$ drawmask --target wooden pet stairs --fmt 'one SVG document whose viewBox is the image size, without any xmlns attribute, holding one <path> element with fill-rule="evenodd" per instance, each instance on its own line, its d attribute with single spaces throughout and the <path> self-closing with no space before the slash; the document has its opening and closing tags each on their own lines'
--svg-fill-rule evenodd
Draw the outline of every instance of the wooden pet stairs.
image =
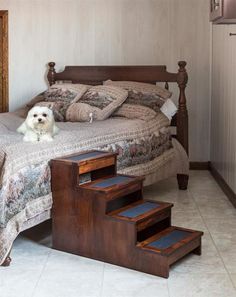
<svg viewBox="0 0 236 297">
<path fill-rule="evenodd" d="M 117 154 L 98 151 L 91 151 L 58 159 L 51 160 L 53 203 L 53 248 L 63 251 L 133 269 L 147 273 L 168 278 L 170 265 L 191 252 L 201 255 L 201 240 L 202 232 L 182 228 L 171 225 L 171 209 L 174 204 L 143 199 L 143 182 L 144 178 L 117 174 L 116 165 Z"/>
</svg>

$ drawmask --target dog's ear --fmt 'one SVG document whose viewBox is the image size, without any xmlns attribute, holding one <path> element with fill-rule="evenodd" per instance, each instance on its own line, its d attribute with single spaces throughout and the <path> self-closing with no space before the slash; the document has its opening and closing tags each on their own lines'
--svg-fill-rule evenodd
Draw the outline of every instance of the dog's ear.
<svg viewBox="0 0 236 297">
<path fill-rule="evenodd" d="M 27 130 L 27 127 L 25 121 L 17 128 L 17 132 L 20 133 L 25 134 Z"/>
</svg>

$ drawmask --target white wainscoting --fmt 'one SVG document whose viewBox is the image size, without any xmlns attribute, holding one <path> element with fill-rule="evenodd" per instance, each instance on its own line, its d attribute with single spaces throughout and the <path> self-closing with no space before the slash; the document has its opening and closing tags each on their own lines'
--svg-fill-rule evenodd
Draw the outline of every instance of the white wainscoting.
<svg viewBox="0 0 236 297">
<path fill-rule="evenodd" d="M 229 32 L 236 33 L 236 25 L 219 25 L 217 26 L 213 26 L 213 50 L 212 73 L 212 91 L 211 114 L 211 161 L 213 165 L 236 194 L 236 36 L 230 36 Z"/>
<path fill-rule="evenodd" d="M 187 93 L 190 123 L 190 160 L 195 161 L 209 161 L 209 146 L 210 78 L 210 37 L 209 6 L 207 0 L 49 0 L 0 0 L 0 9 L 9 9 L 10 63 L 10 110 L 14 110 L 22 105 L 32 97 L 46 88 L 46 63 L 52 60 L 57 63 L 57 70 L 62 70 L 65 65 L 110 65 L 167 64 L 169 71 L 177 71 L 177 61 L 185 59 L 188 63 L 189 81 Z M 177 103 L 176 88 L 174 99 Z"/>
</svg>

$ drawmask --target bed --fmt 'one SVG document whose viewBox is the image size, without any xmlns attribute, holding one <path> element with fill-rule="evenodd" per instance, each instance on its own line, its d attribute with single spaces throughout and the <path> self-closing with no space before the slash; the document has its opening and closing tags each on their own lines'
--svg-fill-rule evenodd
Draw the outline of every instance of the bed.
<svg viewBox="0 0 236 297">
<path fill-rule="evenodd" d="M 50 170 L 49 161 L 53 158 L 85 150 L 94 149 L 121 151 L 118 167 L 119 172 L 134 175 L 146 175 L 145 184 L 149 185 L 166 178 L 176 175 L 180 190 L 187 189 L 188 179 L 188 117 L 186 103 L 185 90 L 188 78 L 186 70 L 186 62 L 178 62 L 179 68 L 178 73 L 168 73 L 165 66 L 66 66 L 64 71 L 59 73 L 55 72 L 55 63 L 50 61 L 47 75 L 49 86 L 59 82 L 66 82 L 98 85 L 109 79 L 116 81 L 133 81 L 151 83 L 161 82 L 165 84 L 165 88 L 169 89 L 169 83 L 177 83 L 179 88 L 179 100 L 178 111 L 170 124 L 177 129 L 171 140 L 163 134 L 163 143 L 158 140 L 160 142 L 158 148 L 152 144 L 155 139 L 158 123 L 166 120 L 163 115 L 146 122 L 137 119 L 111 118 L 104 121 L 98 121 L 91 123 L 73 123 L 69 122 L 57 123 L 61 133 L 56 136 L 53 143 L 40 143 L 36 145 L 32 143 L 24 143 L 20 134 L 16 133 L 16 128 L 24 121 L 19 112 L 0 114 L 0 134 L 1 140 L 0 151 L 0 265 L 5 266 L 11 264 L 9 255 L 13 242 L 19 233 L 44 221 L 50 219 L 50 212 L 52 204 L 50 181 Z M 150 151 L 150 145 L 155 148 Z M 151 157 L 146 153 L 151 151 Z M 133 154 L 134 150 L 136 154 L 134 159 Z"/>
</svg>

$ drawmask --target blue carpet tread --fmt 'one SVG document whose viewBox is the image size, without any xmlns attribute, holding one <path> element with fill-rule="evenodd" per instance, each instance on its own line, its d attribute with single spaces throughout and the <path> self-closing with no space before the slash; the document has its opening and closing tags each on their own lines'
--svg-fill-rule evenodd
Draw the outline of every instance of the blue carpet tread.
<svg viewBox="0 0 236 297">
<path fill-rule="evenodd" d="M 90 186 L 93 188 L 104 188 L 111 187 L 117 185 L 125 184 L 135 180 L 135 178 L 126 176 L 113 176 L 115 177 L 108 178 L 104 180 L 97 182 L 94 183 Z"/>
<path fill-rule="evenodd" d="M 122 211 L 116 214 L 119 216 L 127 217 L 130 218 L 134 218 L 138 216 L 142 215 L 152 210 L 160 208 L 160 204 L 149 202 L 144 202 L 144 203 L 137 205 L 126 210 Z"/>
<path fill-rule="evenodd" d="M 180 230 L 173 230 L 173 231 L 166 235 L 148 244 L 147 247 L 153 247 L 161 250 L 166 249 L 180 241 L 187 238 L 192 233 Z"/>
<path fill-rule="evenodd" d="M 169 255 L 180 248 L 184 247 L 194 241 L 200 239 L 203 234 L 203 232 L 173 226 L 164 230 L 149 238 L 144 241 L 137 244 L 137 247 L 143 249 L 156 252 L 165 255 Z"/>
<path fill-rule="evenodd" d="M 94 152 L 89 152 L 82 154 L 72 156 L 65 158 L 66 160 L 75 161 L 83 161 L 81 160 L 86 161 L 84 160 L 92 158 L 96 157 L 99 157 L 103 155 L 105 155 L 105 153 L 101 151 L 92 151 Z"/>
</svg>

